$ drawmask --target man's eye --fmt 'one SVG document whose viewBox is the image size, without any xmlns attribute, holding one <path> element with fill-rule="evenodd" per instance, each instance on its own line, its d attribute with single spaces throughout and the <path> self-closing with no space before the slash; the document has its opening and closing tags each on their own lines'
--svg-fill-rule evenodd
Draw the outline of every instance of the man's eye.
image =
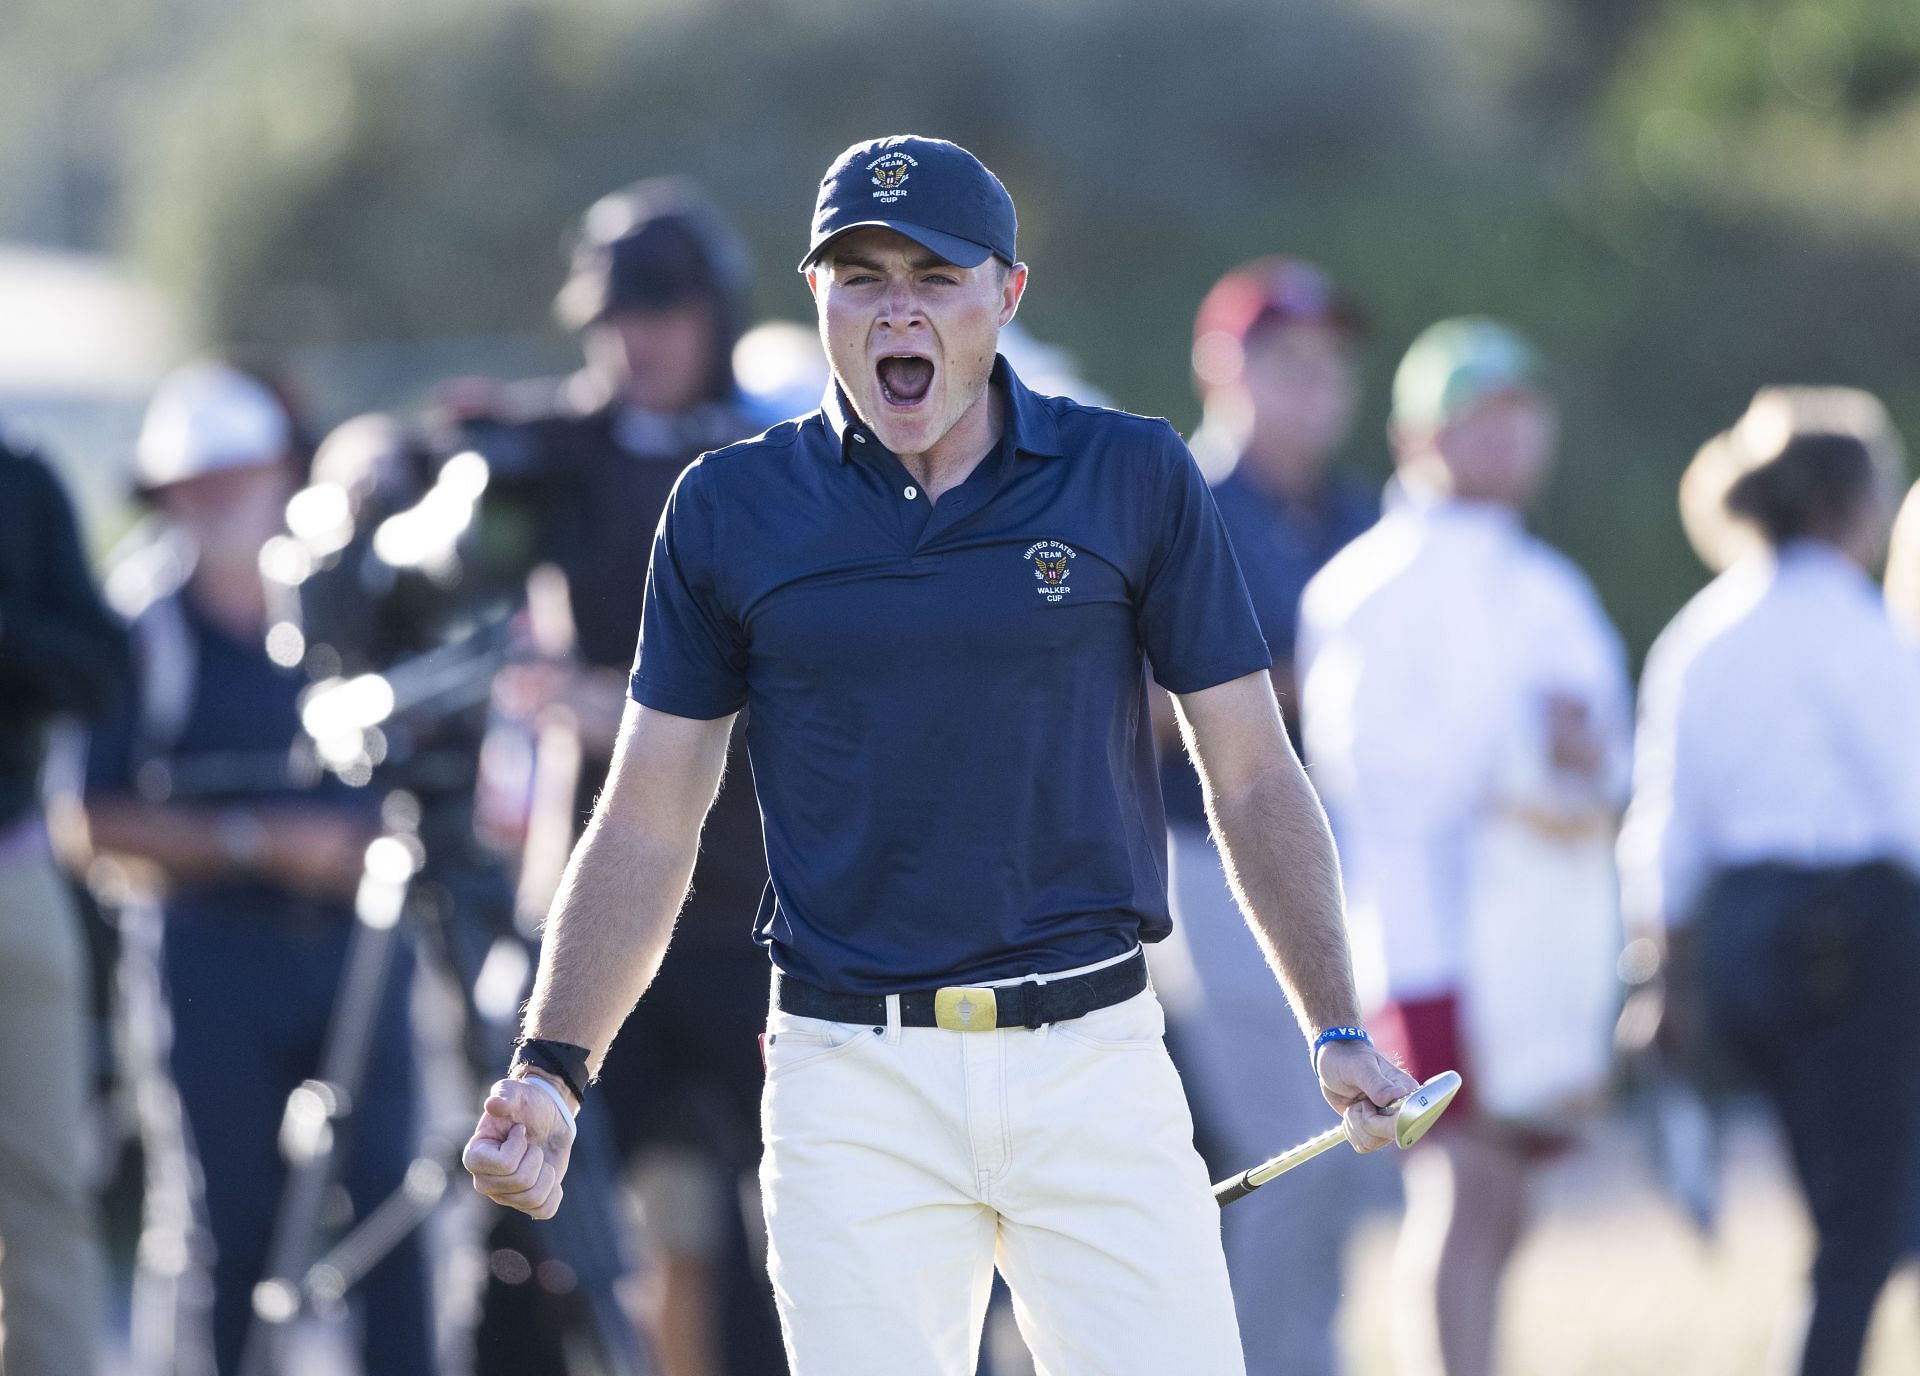
<svg viewBox="0 0 1920 1376">
<path fill-rule="evenodd" d="M 863 285 L 879 280 L 871 274 L 860 273 L 848 276 L 842 279 L 844 285 Z"/>
<path fill-rule="evenodd" d="M 927 283 L 945 286 L 957 285 L 957 279 L 948 274 L 933 274 L 924 279 Z"/>
</svg>

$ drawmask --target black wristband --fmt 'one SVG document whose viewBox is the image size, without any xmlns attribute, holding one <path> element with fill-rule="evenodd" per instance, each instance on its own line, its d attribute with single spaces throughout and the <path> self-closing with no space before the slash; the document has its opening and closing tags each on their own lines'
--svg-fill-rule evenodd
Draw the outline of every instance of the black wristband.
<svg viewBox="0 0 1920 1376">
<path fill-rule="evenodd" d="M 573 1094 L 577 1103 L 584 1105 L 586 1088 L 590 1080 L 588 1067 L 590 1054 L 585 1048 L 559 1041 L 539 1039 L 523 1039 L 516 1043 L 510 1074 L 523 1065 L 541 1070 L 560 1079 Z"/>
</svg>

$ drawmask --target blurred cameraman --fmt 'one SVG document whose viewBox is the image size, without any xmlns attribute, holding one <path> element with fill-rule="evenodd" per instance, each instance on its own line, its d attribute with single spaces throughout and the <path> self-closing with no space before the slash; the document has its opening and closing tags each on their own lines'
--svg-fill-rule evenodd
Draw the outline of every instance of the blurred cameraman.
<svg viewBox="0 0 1920 1376">
<path fill-rule="evenodd" d="M 0 1079 L 8 1109 L 0 1118 L 0 1295 L 6 1321 L 0 1366 L 17 1376 L 92 1372 L 99 1316 L 99 1264 L 91 1194 L 75 1157 L 83 1138 L 89 1067 L 86 970 L 80 922 L 50 854 L 40 811 L 39 778 L 47 724 L 58 714 L 101 712 L 120 688 L 126 661 L 125 637 L 95 593 L 71 508 L 56 478 L 37 458 L 0 440 L 0 1044 L 7 1048 Z"/>
<path fill-rule="evenodd" d="M 638 637 L 652 534 L 679 473 L 699 454 L 751 435 L 777 419 L 746 400 L 736 382 L 731 357 L 748 319 L 749 264 L 739 237 L 692 186 L 676 178 L 639 182 L 600 199 L 584 215 L 555 314 L 579 335 L 586 366 L 560 383 L 511 389 L 495 415 L 467 424 L 466 442 L 487 456 L 495 481 L 487 500 L 525 483 L 535 495 L 535 557 L 564 572 L 578 649 L 574 664 L 522 664 L 502 672 L 496 695 L 524 716 L 561 706 L 577 725 L 581 760 L 565 850 L 584 825 L 608 766 Z M 742 1204 L 758 1154 L 759 1036 L 767 997 L 766 965 L 749 934 L 767 877 L 758 813 L 738 735 L 727 784 L 710 816 L 673 966 L 627 1024 L 603 1071 L 603 1101 L 633 1176 L 655 1265 L 647 1319 L 664 1376 L 758 1375 L 783 1368 L 768 1282 L 753 1250 L 761 1221 Z M 499 1270 L 477 1346 L 481 1372 L 543 1369 L 522 1345 L 538 1340 L 502 1295 Z M 544 913 L 550 892 L 530 905 Z"/>
<path fill-rule="evenodd" d="M 221 1376 L 238 1372 L 252 1314 L 251 1291 L 264 1274 L 286 1171 L 277 1140 L 289 1093 L 318 1072 L 355 917 L 351 902 L 377 821 L 365 797 L 321 774 L 301 728 L 296 702 L 306 677 L 268 657 L 260 547 L 277 532 L 294 480 L 288 414 L 263 384 L 228 367 L 204 362 L 164 380 L 148 410 L 135 457 L 141 495 L 159 512 L 154 537 L 112 573 L 109 588 L 118 609 L 132 620 L 137 691 L 93 739 L 88 759 L 87 812 L 94 849 L 123 858 L 142 891 L 158 894 L 171 1038 L 169 1061 L 198 1168 L 196 1212 L 214 1244 L 212 1345 Z M 381 1067 L 357 1097 L 344 1180 L 360 1215 L 399 1185 L 417 1142 L 405 958 L 390 973 L 373 1036 Z M 418 1243 L 410 1238 L 375 1269 L 362 1290 L 368 1376 L 415 1376 L 435 1370 L 424 1263 Z M 171 1353 L 140 1352 L 136 1358 L 168 1360 Z"/>
</svg>

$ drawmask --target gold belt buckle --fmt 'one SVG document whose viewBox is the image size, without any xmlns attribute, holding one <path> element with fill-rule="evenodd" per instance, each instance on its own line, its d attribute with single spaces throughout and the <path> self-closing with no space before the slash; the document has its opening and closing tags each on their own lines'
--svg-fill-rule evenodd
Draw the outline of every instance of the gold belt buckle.
<svg viewBox="0 0 1920 1376">
<path fill-rule="evenodd" d="M 994 989 L 986 987 L 956 987 L 939 988 L 935 995 L 935 1020 L 940 1028 L 962 1032 L 995 1030 L 997 1026 L 997 1001 Z"/>
</svg>

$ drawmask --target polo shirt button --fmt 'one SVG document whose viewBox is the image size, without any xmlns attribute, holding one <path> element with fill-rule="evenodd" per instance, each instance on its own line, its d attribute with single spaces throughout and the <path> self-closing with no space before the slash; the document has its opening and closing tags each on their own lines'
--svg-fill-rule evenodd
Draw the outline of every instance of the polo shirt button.
<svg viewBox="0 0 1920 1376">
<path fill-rule="evenodd" d="M 910 501 L 914 500 L 918 496 L 918 491 L 916 487 L 909 485 L 904 489 L 903 496 Z"/>
<path fill-rule="evenodd" d="M 855 442 L 864 444 L 866 441 L 866 437 L 862 434 L 856 432 L 853 436 Z"/>
</svg>

